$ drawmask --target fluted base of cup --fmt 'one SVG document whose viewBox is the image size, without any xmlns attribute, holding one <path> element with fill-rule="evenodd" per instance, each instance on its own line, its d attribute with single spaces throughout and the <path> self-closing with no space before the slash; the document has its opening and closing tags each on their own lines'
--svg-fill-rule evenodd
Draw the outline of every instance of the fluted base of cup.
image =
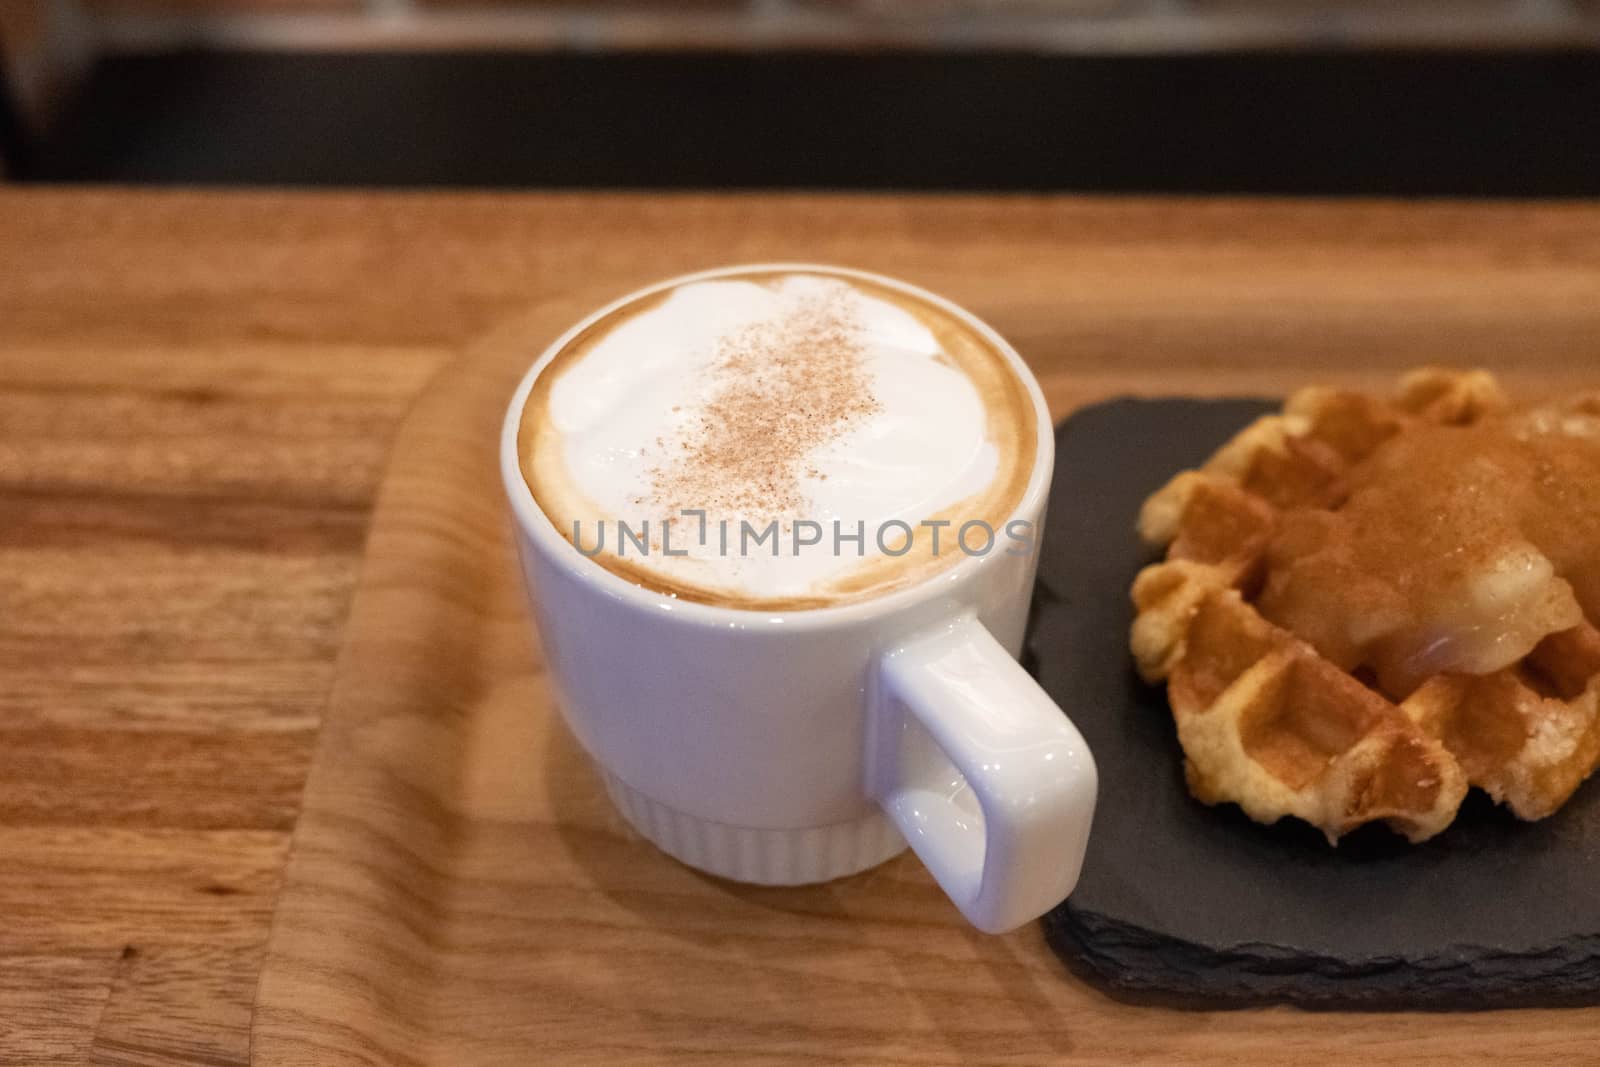
<svg viewBox="0 0 1600 1067">
<path fill-rule="evenodd" d="M 690 816 L 661 804 L 635 790 L 603 769 L 602 776 L 613 802 L 635 830 L 665 852 L 693 868 L 731 880 L 764 885 L 800 885 L 822 882 L 854 874 L 886 861 L 905 849 L 904 839 L 883 814 L 877 812 L 853 822 L 795 830 L 778 830 L 735 826 Z"/>
</svg>

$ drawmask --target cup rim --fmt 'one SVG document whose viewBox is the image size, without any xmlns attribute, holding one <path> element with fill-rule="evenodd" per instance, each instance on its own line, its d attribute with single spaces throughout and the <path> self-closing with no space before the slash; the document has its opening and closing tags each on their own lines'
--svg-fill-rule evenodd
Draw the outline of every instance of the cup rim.
<svg viewBox="0 0 1600 1067">
<path fill-rule="evenodd" d="M 777 261 L 731 265 L 682 274 L 630 291 L 583 317 L 547 346 L 524 374 L 513 393 L 502 424 L 500 451 L 501 474 L 514 519 L 529 539 L 546 552 L 553 564 L 606 597 L 665 614 L 684 622 L 718 626 L 736 626 L 763 622 L 789 630 L 817 628 L 875 618 L 935 597 L 977 576 L 995 555 L 969 556 L 921 580 L 875 597 L 825 607 L 779 610 L 723 606 L 681 599 L 635 584 L 582 555 L 559 531 L 534 498 L 521 470 L 518 444 L 523 412 L 537 377 L 573 339 L 596 322 L 622 308 L 661 291 L 703 280 L 753 273 L 813 273 L 861 279 L 927 301 L 974 329 L 1001 354 L 1033 399 L 1037 437 L 1033 467 L 1023 493 L 1008 514 L 1007 523 L 1023 516 L 1042 517 L 1053 471 L 1054 427 L 1039 382 L 1014 347 L 982 319 L 949 299 L 905 281 L 866 270 L 817 263 Z"/>
</svg>

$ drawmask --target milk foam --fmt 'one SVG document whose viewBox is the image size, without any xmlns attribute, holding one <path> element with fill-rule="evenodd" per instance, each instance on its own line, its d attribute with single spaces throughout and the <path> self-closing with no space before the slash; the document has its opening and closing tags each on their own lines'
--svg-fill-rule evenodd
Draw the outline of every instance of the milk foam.
<svg viewBox="0 0 1600 1067">
<path fill-rule="evenodd" d="M 884 560 L 876 539 L 881 525 L 896 519 L 914 528 L 985 490 L 995 480 L 1000 461 L 983 395 L 917 314 L 837 277 L 792 273 L 751 281 L 731 276 L 686 284 L 608 329 L 553 379 L 544 416 L 555 432 L 575 514 L 550 517 L 587 552 L 601 535 L 606 556 L 618 554 L 617 519 L 636 530 L 648 519 L 652 544 L 647 555 L 628 542 L 620 554 L 634 569 L 668 584 L 753 600 L 823 596 L 852 572 Z M 853 364 L 870 395 L 870 406 L 805 454 L 795 470 L 783 511 L 758 506 L 710 512 L 703 527 L 697 518 L 677 518 L 663 546 L 662 519 L 705 502 L 664 498 L 661 473 L 682 460 L 720 390 L 725 397 L 731 381 L 719 368 L 732 339 L 781 321 L 809 302 L 827 301 L 847 312 Z M 774 519 L 781 522 L 777 556 L 768 541 L 740 556 L 740 521 L 758 530 Z M 820 545 L 793 548 L 793 521 L 812 520 L 824 528 Z M 939 553 L 959 559 L 956 530 L 968 517 L 957 510 L 940 538 Z M 864 544 L 834 542 L 834 522 L 848 535 L 864 528 Z M 893 527 L 884 534 L 892 552 L 904 539 Z M 719 519 L 730 523 L 727 553 L 723 554 Z M 916 537 L 925 545 L 930 531 L 921 528 Z"/>
</svg>

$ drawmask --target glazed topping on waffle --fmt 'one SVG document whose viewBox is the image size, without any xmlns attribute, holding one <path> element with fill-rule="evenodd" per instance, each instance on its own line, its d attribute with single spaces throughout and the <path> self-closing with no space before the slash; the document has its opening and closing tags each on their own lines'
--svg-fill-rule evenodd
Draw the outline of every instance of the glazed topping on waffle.
<svg viewBox="0 0 1600 1067">
<path fill-rule="evenodd" d="M 1448 826 L 1469 784 L 1482 787 L 1526 819 L 1553 813 L 1600 761 L 1600 449 L 1600 396 L 1518 411 L 1489 374 L 1424 370 L 1406 376 L 1394 400 L 1319 388 L 1300 391 L 1276 414 L 1249 426 L 1197 471 L 1182 472 L 1146 502 L 1139 524 L 1145 539 L 1167 548 L 1167 561 L 1144 569 L 1135 585 L 1134 653 L 1146 678 L 1166 681 L 1193 792 L 1207 803 L 1236 802 L 1260 822 L 1291 814 L 1316 824 L 1332 839 L 1366 822 L 1382 820 L 1417 841 Z"/>
<path fill-rule="evenodd" d="M 1444 672 L 1484 674 L 1518 663 L 1545 637 L 1600 616 L 1600 561 L 1600 417 L 1524 417 L 1487 419 L 1467 426 L 1420 426 L 1391 438 L 1348 473 L 1343 488 L 1347 498 L 1333 510 L 1301 509 L 1284 513 L 1266 549 L 1266 578 L 1258 605 L 1264 617 L 1303 637 L 1342 669 L 1370 668 L 1385 695 L 1402 700 L 1429 676 Z"/>
</svg>

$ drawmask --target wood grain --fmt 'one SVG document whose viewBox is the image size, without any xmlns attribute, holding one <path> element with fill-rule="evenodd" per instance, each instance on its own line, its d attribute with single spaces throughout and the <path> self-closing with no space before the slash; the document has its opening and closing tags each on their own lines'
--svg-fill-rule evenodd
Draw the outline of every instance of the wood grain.
<svg viewBox="0 0 1600 1067">
<path fill-rule="evenodd" d="M 409 414 L 390 461 L 258 993 L 252 1050 L 261 1065 L 600 1063 L 1316 1062 L 1320 1060 L 1541 1062 L 1592 1056 L 1596 1010 L 1364 1016 L 1283 1009 L 1204 1013 L 1122 1005 L 1076 980 L 1046 949 L 1037 928 L 994 939 L 972 932 L 909 856 L 822 888 L 747 888 L 700 876 L 644 846 L 614 812 L 553 708 L 511 560 L 495 465 L 496 429 L 510 388 L 542 343 L 600 300 L 647 278 L 718 262 L 782 257 L 850 262 L 917 280 L 970 306 L 1011 337 L 1038 371 L 1056 416 L 1110 394 L 1276 392 L 1309 379 L 1381 385 L 1399 368 L 1431 360 L 1492 365 L 1517 387 L 1556 389 L 1595 379 L 1600 341 L 1600 211 L 1590 208 L 1139 202 L 666 198 L 591 200 L 605 262 L 525 295 L 527 305 L 444 371 Z"/>
<path fill-rule="evenodd" d="M 1490 362 L 1523 382 L 1590 380 L 1600 350 L 1600 210 L 1582 207 L 854 197 L 134 192 L 0 189 L 0 1063 L 241 1064 L 272 905 L 394 426 L 431 376 L 474 338 L 533 307 L 553 326 L 607 297 L 670 272 L 760 257 L 815 257 L 897 272 L 962 300 L 1001 326 L 1043 371 L 1057 411 L 1126 387 L 1146 392 L 1279 388 L 1308 377 L 1361 380 L 1420 358 Z M 695 1060 L 699 1047 L 738 1059 L 981 1057 L 1096 1049 L 1097 999 L 1078 989 L 1065 1016 L 1057 1001 L 1069 993 L 1030 945 L 951 938 L 943 903 L 905 863 L 866 876 L 869 892 L 848 885 L 798 895 L 744 896 L 640 863 L 560 735 L 527 738 L 498 766 L 477 759 L 426 772 L 474 802 L 526 812 L 541 796 L 563 814 L 528 834 L 510 823 L 502 834 L 510 855 L 571 854 L 538 891 L 552 901 L 548 919 L 530 927 L 512 908 L 506 930 L 550 945 L 543 1019 L 521 1004 L 506 1017 L 507 1039 L 550 1060 L 604 1057 L 582 1044 L 615 1027 L 614 1046 Z M 363 873 L 349 893 L 395 907 L 406 926 L 379 959 L 419 958 L 405 986 L 334 983 L 322 1021 L 337 1015 L 344 1036 L 296 1050 L 291 1038 L 262 1038 L 290 1062 L 338 1062 L 337 1044 L 401 1046 L 400 1063 L 429 1051 L 403 1042 L 441 1018 L 427 985 L 478 932 L 453 905 L 454 856 L 493 857 L 497 832 L 479 819 L 436 813 L 359 833 L 388 832 L 415 859 Z M 531 664 L 520 617 L 509 603 L 499 642 L 450 661 L 455 626 L 476 634 L 492 569 L 446 589 L 435 643 L 404 645 L 395 663 L 405 676 L 436 687 L 440 709 L 474 708 L 476 686 L 512 684 Z M 1575 1015 L 1466 1023 L 1465 1035 L 1517 1030 L 1528 1052 L 1583 1051 L 1571 1044 Z M 660 972 L 678 955 L 741 977 L 692 987 L 675 977 L 622 1004 L 609 986 Z M 1418 1020 L 1352 1025 L 1353 1040 L 1428 1050 L 1428 1029 Z M 434 540 L 464 521 L 436 506 L 416 537 Z M 1205 1017 L 1150 1020 L 1153 1032 L 1205 1032 Z M 1258 1050 L 1301 1018 L 1289 1012 L 1245 1045 Z M 326 890 L 316 899 L 324 930 L 344 936 Z M 770 919 L 769 938 L 752 946 L 731 933 Z M 452 1025 L 493 1032 L 499 1021 L 468 1011 Z M 497 505 L 474 497 L 467 532 Z M 380 922 L 350 946 L 397 934 Z M 433 549 L 389 542 L 400 561 Z M 524 773 L 540 752 L 559 772 Z M 493 747 L 503 736 L 487 730 L 471 743 Z M 867 906 L 878 923 L 843 918 Z"/>
<path fill-rule="evenodd" d="M 295 211 L 301 198 L 0 191 L 0 1051 L 0 1063 L 245 1063 L 250 1006 L 280 875 L 389 436 L 423 381 L 487 318 L 418 294 L 423 285 L 374 292 L 368 273 L 331 267 L 341 259 L 401 259 L 405 227 L 375 225 L 360 198 L 314 200 Z"/>
</svg>

